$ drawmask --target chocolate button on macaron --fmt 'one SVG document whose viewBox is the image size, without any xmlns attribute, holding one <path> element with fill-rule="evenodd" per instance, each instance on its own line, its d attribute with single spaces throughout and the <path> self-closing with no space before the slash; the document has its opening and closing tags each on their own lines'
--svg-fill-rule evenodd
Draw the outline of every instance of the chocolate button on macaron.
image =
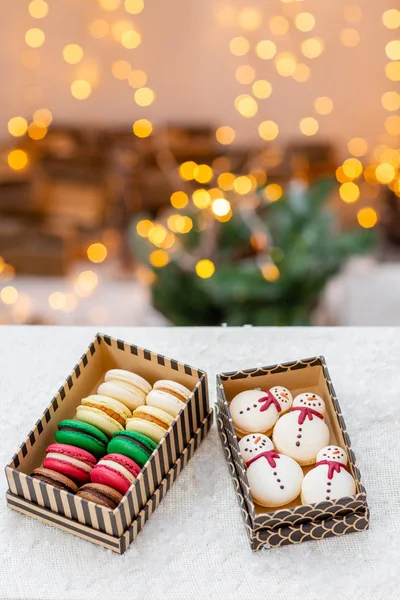
<svg viewBox="0 0 400 600">
<path fill-rule="evenodd" d="M 111 454 L 115 453 L 124 455 L 132 459 L 141 467 L 146 463 L 157 446 L 155 442 L 145 435 L 137 432 L 129 431 L 122 431 L 114 434 L 113 439 L 109 442 L 106 453 Z"/>
<path fill-rule="evenodd" d="M 95 503 L 110 509 L 113 510 L 119 504 L 123 497 L 121 493 L 107 485 L 95 483 L 89 483 L 82 486 L 79 490 L 76 495 L 84 499 Z"/>
</svg>

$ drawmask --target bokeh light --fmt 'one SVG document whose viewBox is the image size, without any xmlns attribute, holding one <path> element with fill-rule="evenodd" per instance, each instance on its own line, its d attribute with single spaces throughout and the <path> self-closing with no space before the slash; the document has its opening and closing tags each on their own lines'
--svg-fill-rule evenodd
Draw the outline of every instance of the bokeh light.
<svg viewBox="0 0 400 600">
<path fill-rule="evenodd" d="M 249 65 L 242 65 L 238 67 L 237 68 L 235 74 L 236 80 L 240 83 L 244 85 L 246 85 L 250 84 L 254 81 L 255 77 L 255 69 Z"/>
<path fill-rule="evenodd" d="M 104 261 L 107 257 L 107 249 L 105 245 L 99 242 L 97 242 L 90 245 L 87 250 L 87 256 L 90 261 L 94 263 L 100 263 Z"/>
<path fill-rule="evenodd" d="M 163 267 L 167 265 L 169 261 L 169 257 L 168 253 L 164 250 L 160 249 L 156 250 L 155 250 L 150 254 L 149 259 L 150 262 L 153 267 L 159 268 Z"/>
<path fill-rule="evenodd" d="M 278 280 L 280 276 L 280 272 L 278 267 L 275 264 L 271 263 L 267 263 L 261 267 L 261 272 L 263 276 L 267 281 L 272 283 Z"/>
<path fill-rule="evenodd" d="M 211 207 L 212 212 L 217 216 L 222 217 L 229 214 L 230 210 L 231 210 L 231 206 L 229 201 L 223 198 L 220 198 L 213 201 Z"/>
<path fill-rule="evenodd" d="M 311 71 L 307 64 L 302 63 L 298 63 L 297 62 L 295 71 L 293 74 L 293 79 L 298 82 L 302 83 L 308 81 L 311 75 Z"/>
<path fill-rule="evenodd" d="M 47 128 L 44 123 L 43 123 L 39 121 L 35 121 L 31 123 L 30 123 L 28 127 L 28 134 L 30 138 L 37 141 L 42 139 L 46 136 L 47 132 Z"/>
<path fill-rule="evenodd" d="M 347 203 L 354 203 L 359 199 L 360 195 L 360 190 L 357 184 L 353 182 L 345 182 L 340 186 L 339 191 L 340 196 L 343 201 Z"/>
<path fill-rule="evenodd" d="M 278 136 L 279 132 L 279 127 L 275 122 L 271 120 L 266 120 L 259 124 L 258 130 L 260 137 L 264 140 L 269 141 L 274 140 Z"/>
<path fill-rule="evenodd" d="M 143 11 L 144 7 L 144 1 L 142 0 L 125 0 L 124 5 L 126 12 L 127 12 L 131 14 L 139 14 Z"/>
<path fill-rule="evenodd" d="M 399 110 L 400 106 L 400 94 L 395 91 L 388 91 L 382 95 L 381 100 L 382 106 L 388 111 L 393 112 Z"/>
<path fill-rule="evenodd" d="M 223 145 L 228 145 L 232 143 L 234 141 L 235 137 L 235 133 L 234 129 L 228 126 L 220 126 L 216 131 L 216 138 L 219 143 Z"/>
<path fill-rule="evenodd" d="M 287 77 L 291 76 L 295 73 L 297 61 L 295 56 L 292 53 L 287 52 L 277 55 L 275 60 L 277 72 L 282 76 Z"/>
<path fill-rule="evenodd" d="M 211 203 L 211 198 L 210 194 L 207 190 L 203 189 L 198 189 L 193 192 L 192 197 L 193 203 L 196 207 L 200 209 L 204 209 L 209 207 Z"/>
<path fill-rule="evenodd" d="M 270 40 L 263 40 L 258 42 L 256 46 L 256 53 L 258 57 L 264 60 L 272 59 L 276 54 L 277 48 L 274 42 Z"/>
<path fill-rule="evenodd" d="M 170 197 L 170 202 L 173 207 L 177 209 L 180 209 L 185 207 L 188 203 L 188 197 L 186 193 L 182 191 L 174 191 Z"/>
<path fill-rule="evenodd" d="M 112 73 L 114 77 L 120 80 L 124 80 L 128 78 L 132 70 L 131 65 L 128 61 L 124 60 L 117 60 L 119 61 L 114 61 L 112 65 Z"/>
<path fill-rule="evenodd" d="M 199 277 L 205 279 L 209 278 L 214 274 L 215 270 L 215 266 L 213 262 L 211 260 L 207 259 L 203 259 L 199 261 L 198 261 L 195 267 L 196 273 Z"/>
<path fill-rule="evenodd" d="M 324 50 L 324 44 L 322 40 L 318 38 L 308 38 L 301 43 L 301 51 L 306 58 L 314 59 L 319 57 Z"/>
<path fill-rule="evenodd" d="M 254 31 L 260 28 L 262 24 L 262 16 L 260 11 L 256 8 L 250 7 L 246 7 L 241 10 L 238 15 L 238 21 L 239 25 L 243 30 L 248 31 Z"/>
<path fill-rule="evenodd" d="M 208 183 L 213 177 L 213 172 L 212 168 L 208 165 L 204 164 L 203 164 L 196 166 L 196 167 L 193 174 L 196 181 L 200 183 Z"/>
<path fill-rule="evenodd" d="M 279 15 L 270 18 L 269 23 L 269 27 L 271 31 L 275 36 L 284 35 L 288 32 L 289 28 L 289 21 L 283 16 Z"/>
<path fill-rule="evenodd" d="M 388 63 L 387 63 L 385 67 L 385 72 L 386 76 L 389 80 L 397 82 L 400 81 L 400 61 L 393 61 Z"/>
<path fill-rule="evenodd" d="M 316 112 L 321 115 L 328 115 L 332 112 L 333 108 L 333 103 L 332 99 L 326 96 L 321 96 L 316 98 L 314 105 Z"/>
<path fill-rule="evenodd" d="M 60 310 L 64 309 L 67 301 L 65 294 L 64 294 L 60 292 L 53 292 L 53 293 L 49 295 L 48 302 L 50 307 L 54 310 Z"/>
<path fill-rule="evenodd" d="M 151 88 L 145 87 L 143 87 L 136 90 L 134 96 L 135 101 L 139 106 L 144 107 L 151 105 L 153 103 L 155 96 L 154 92 Z"/>
<path fill-rule="evenodd" d="M 125 31 L 121 34 L 121 43 L 125 48 L 130 49 L 134 49 L 138 47 L 140 45 L 141 41 L 141 37 L 139 33 L 135 30 L 134 29 L 130 29 Z"/>
<path fill-rule="evenodd" d="M 250 46 L 249 41 L 245 38 L 241 36 L 238 36 L 231 39 L 229 46 L 231 53 L 237 56 L 243 56 L 247 54 L 249 50 Z"/>
<path fill-rule="evenodd" d="M 16 170 L 21 170 L 25 168 L 28 164 L 28 156 L 26 152 L 20 149 L 16 149 L 9 152 L 7 159 L 8 164 L 11 169 Z"/>
<path fill-rule="evenodd" d="M 377 181 L 380 183 L 385 184 L 391 183 L 394 179 L 396 175 L 396 169 L 392 164 L 388 163 L 380 163 L 376 168 L 375 172 Z"/>
<path fill-rule="evenodd" d="M 148 237 L 148 235 L 153 226 L 153 222 L 147 219 L 146 219 L 139 221 L 136 226 L 136 230 L 139 236 L 143 237 L 144 238 Z"/>
<path fill-rule="evenodd" d="M 252 91 L 254 96 L 259 99 L 265 99 L 269 97 L 271 95 L 272 91 L 272 87 L 270 83 L 266 80 L 261 79 L 254 82 L 252 86 Z"/>
<path fill-rule="evenodd" d="M 363 138 L 351 138 L 348 143 L 348 147 L 349 153 L 356 157 L 359 157 L 365 155 L 368 149 L 368 145 L 365 139 Z"/>
<path fill-rule="evenodd" d="M 147 76 L 145 72 L 141 70 L 137 69 L 133 70 L 129 73 L 128 80 L 129 85 L 133 88 L 140 88 L 144 87 L 147 82 Z"/>
<path fill-rule="evenodd" d="M 385 51 L 388 58 L 392 60 L 399 60 L 400 58 L 400 40 L 393 40 L 389 42 L 388 42 L 385 47 Z"/>
<path fill-rule="evenodd" d="M 252 185 L 252 181 L 249 176 L 244 175 L 236 178 L 235 179 L 233 184 L 233 188 L 238 194 L 243 195 L 244 195 L 250 192 L 253 186 Z"/>
<path fill-rule="evenodd" d="M 140 138 L 145 138 L 150 136 L 153 130 L 152 123 L 147 119 L 138 119 L 133 125 L 133 131 L 136 136 Z"/>
<path fill-rule="evenodd" d="M 346 28 L 340 32 L 340 40 L 343 45 L 347 47 L 353 47 L 357 46 L 360 41 L 360 36 L 357 30 L 353 28 Z"/>
<path fill-rule="evenodd" d="M 221 173 L 218 177 L 218 186 L 223 190 L 228 191 L 233 189 L 233 187 L 235 180 L 235 176 L 233 173 L 227 172 L 223 172 L 225 173 Z"/>
<path fill-rule="evenodd" d="M 109 32 L 110 28 L 110 26 L 108 22 L 102 19 L 98 19 L 90 23 L 89 28 L 90 33 L 94 39 L 101 39 L 107 36 Z"/>
<path fill-rule="evenodd" d="M 315 135 L 318 131 L 319 130 L 319 126 L 318 122 L 315 118 L 311 117 L 307 117 L 300 120 L 300 132 L 307 136 L 311 136 Z"/>
<path fill-rule="evenodd" d="M 43 109 L 37 109 L 34 113 L 33 117 L 33 121 L 41 123 L 47 127 L 50 125 L 53 119 L 53 116 L 50 110 L 46 108 L 41 108 Z"/>
<path fill-rule="evenodd" d="M 315 26 L 315 17 L 311 13 L 307 12 L 303 12 L 298 14 L 295 18 L 295 25 L 297 29 L 303 32 L 308 32 L 312 30 Z"/>
<path fill-rule="evenodd" d="M 45 41 L 45 34 L 42 29 L 36 28 L 32 28 L 26 31 L 25 37 L 25 41 L 27 45 L 33 48 L 37 48 L 42 46 Z"/>
<path fill-rule="evenodd" d="M 250 95 L 246 94 L 242 94 L 235 99 L 235 106 L 237 110 L 243 117 L 248 118 L 252 118 L 257 114 L 258 110 L 258 106 L 256 101 Z"/>
<path fill-rule="evenodd" d="M 44 0 L 33 0 L 28 4 L 28 9 L 30 16 L 34 18 L 39 19 L 46 17 L 49 11 L 49 7 L 48 3 Z"/>
<path fill-rule="evenodd" d="M 83 56 L 83 50 L 80 45 L 73 43 L 75 44 L 70 44 L 65 46 L 63 50 L 63 57 L 65 61 L 69 64 L 77 64 L 82 60 Z"/>
<path fill-rule="evenodd" d="M 109 12 L 116 11 L 119 7 L 121 3 L 121 0 L 98 0 L 100 7 L 104 10 Z"/>
<path fill-rule="evenodd" d="M 342 166 L 344 175 L 351 180 L 358 178 L 362 174 L 363 170 L 363 166 L 360 160 L 356 158 L 349 158 L 344 161 Z"/>
<path fill-rule="evenodd" d="M 382 16 L 382 21 L 385 27 L 389 29 L 396 29 L 400 27 L 400 10 L 394 8 L 385 11 Z"/>
<path fill-rule="evenodd" d="M 283 191 L 282 187 L 278 184 L 273 183 L 266 186 L 263 191 L 263 194 L 266 200 L 270 202 L 274 202 L 278 200 L 282 197 L 283 193 Z"/>
<path fill-rule="evenodd" d="M 91 86 L 89 82 L 85 80 L 75 80 L 71 85 L 70 89 L 73 97 L 79 100 L 83 100 L 88 98 L 91 94 L 92 90 Z"/>
<path fill-rule="evenodd" d="M 187 161 L 183 163 L 182 163 L 179 168 L 179 174 L 182 179 L 187 180 L 189 181 L 194 179 L 195 173 L 196 168 L 197 170 L 197 164 L 193 161 Z"/>
<path fill-rule="evenodd" d="M 8 130 L 11 135 L 15 137 L 19 137 L 23 136 L 27 132 L 28 124 L 26 119 L 20 116 L 12 117 L 8 122 Z"/>
<path fill-rule="evenodd" d="M 372 228 L 376 225 L 378 221 L 378 217 L 377 213 L 373 208 L 369 207 L 365 207 L 358 211 L 357 218 L 358 222 L 362 228 Z"/>
<path fill-rule="evenodd" d="M 3 302 L 4 303 L 8 305 L 14 304 L 18 299 L 18 293 L 17 289 L 13 286 L 7 286 L 3 287 L 0 293 L 0 297 Z"/>
</svg>

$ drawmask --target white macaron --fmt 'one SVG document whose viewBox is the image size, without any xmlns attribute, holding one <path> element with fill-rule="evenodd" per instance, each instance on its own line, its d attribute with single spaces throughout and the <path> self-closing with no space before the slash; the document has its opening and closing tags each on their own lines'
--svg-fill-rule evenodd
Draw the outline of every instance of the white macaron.
<svg viewBox="0 0 400 600">
<path fill-rule="evenodd" d="M 116 399 L 121 402 L 132 411 L 145 403 L 146 396 L 152 389 L 150 384 L 142 377 L 134 373 L 120 369 L 115 369 L 108 371 L 105 375 L 105 382 L 100 385 L 98 389 L 98 393 Z"/>
<path fill-rule="evenodd" d="M 159 380 L 154 385 L 153 389 L 148 394 L 146 398 L 146 404 L 165 411 L 174 417 L 176 417 L 185 404 L 188 398 L 191 394 L 190 390 L 181 384 L 174 381 L 166 380 Z"/>
</svg>

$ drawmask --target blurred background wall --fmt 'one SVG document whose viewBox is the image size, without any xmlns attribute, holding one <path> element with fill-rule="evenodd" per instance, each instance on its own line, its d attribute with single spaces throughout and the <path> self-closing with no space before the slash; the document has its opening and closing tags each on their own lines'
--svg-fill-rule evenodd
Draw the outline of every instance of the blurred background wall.
<svg viewBox="0 0 400 600">
<path fill-rule="evenodd" d="M 0 323 L 221 325 L 400 324 L 400 11 L 394 0 L 221 0 L 156 2 L 148 0 L 21 0 L 0 5 Z"/>
</svg>

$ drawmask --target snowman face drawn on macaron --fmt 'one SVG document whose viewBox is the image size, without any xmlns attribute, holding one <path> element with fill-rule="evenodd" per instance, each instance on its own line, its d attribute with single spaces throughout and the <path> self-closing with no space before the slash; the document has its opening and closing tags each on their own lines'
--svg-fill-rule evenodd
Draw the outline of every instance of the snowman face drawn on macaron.
<svg viewBox="0 0 400 600">
<path fill-rule="evenodd" d="M 245 435 L 249 433 L 262 433 L 267 434 L 271 432 L 273 427 L 280 415 L 289 410 L 292 404 L 292 396 L 289 390 L 281 386 L 276 386 L 269 390 L 254 389 L 244 391 L 236 395 L 232 400 L 229 407 L 236 432 L 240 435 Z"/>
<path fill-rule="evenodd" d="M 288 389 L 282 386 L 274 386 L 269 390 L 280 404 L 282 413 L 287 411 L 291 407 L 293 400 L 292 395 Z"/>
<path fill-rule="evenodd" d="M 346 465 L 348 461 L 347 456 L 343 449 L 337 446 L 331 445 L 325 447 L 321 449 L 317 455 L 316 462 L 327 460 L 332 461 Z"/>
<path fill-rule="evenodd" d="M 293 402 L 293 407 L 307 408 L 311 408 L 317 411 L 322 414 L 326 413 L 325 412 L 325 404 L 322 398 L 316 394 L 310 392 L 304 393 L 297 395 Z"/>
<path fill-rule="evenodd" d="M 239 442 L 239 446 L 243 459 L 245 463 L 261 453 L 267 451 L 272 450 L 274 447 L 272 441 L 266 436 L 262 434 L 253 434 L 242 438 Z"/>
</svg>

